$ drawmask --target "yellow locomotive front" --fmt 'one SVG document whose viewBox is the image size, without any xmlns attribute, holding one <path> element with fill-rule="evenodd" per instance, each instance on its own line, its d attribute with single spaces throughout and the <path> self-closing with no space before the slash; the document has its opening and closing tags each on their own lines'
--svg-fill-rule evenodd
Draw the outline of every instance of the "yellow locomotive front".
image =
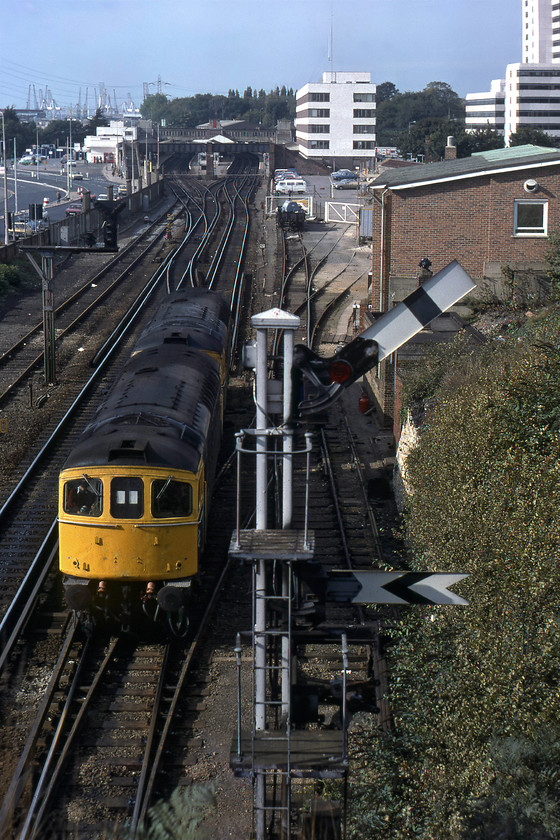
<svg viewBox="0 0 560 840">
<path fill-rule="evenodd" d="M 60 477 L 60 509 L 59 513 L 60 569 L 66 575 L 110 581 L 169 581 L 192 577 L 198 570 L 199 526 L 204 520 L 204 477 L 202 467 L 198 474 L 182 472 L 173 474 L 155 469 L 128 468 L 124 471 L 109 471 L 92 468 L 87 473 L 74 469 L 63 470 Z"/>
</svg>

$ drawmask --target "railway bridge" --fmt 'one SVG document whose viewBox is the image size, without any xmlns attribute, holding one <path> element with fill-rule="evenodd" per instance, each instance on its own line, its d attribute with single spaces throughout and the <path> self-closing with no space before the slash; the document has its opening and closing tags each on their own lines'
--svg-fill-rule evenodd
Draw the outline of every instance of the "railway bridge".
<svg viewBox="0 0 560 840">
<path fill-rule="evenodd" d="M 237 123 L 225 128 L 219 121 L 213 121 L 209 127 L 189 128 L 173 128 L 159 127 L 157 135 L 146 139 L 146 154 L 154 160 L 159 155 L 159 160 L 164 161 L 173 155 L 179 154 L 192 156 L 206 154 L 206 161 L 214 160 L 217 154 L 220 160 L 232 162 L 238 156 L 250 154 L 255 155 L 261 163 L 273 166 L 275 157 L 275 147 L 278 138 L 276 130 L 249 126 Z"/>
</svg>

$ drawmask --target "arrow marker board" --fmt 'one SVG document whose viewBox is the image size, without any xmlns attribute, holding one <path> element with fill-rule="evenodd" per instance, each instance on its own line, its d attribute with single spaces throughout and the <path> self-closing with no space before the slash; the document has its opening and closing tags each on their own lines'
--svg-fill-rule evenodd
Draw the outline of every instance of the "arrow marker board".
<svg viewBox="0 0 560 840">
<path fill-rule="evenodd" d="M 448 587 L 467 577 L 467 574 L 438 573 L 424 572 L 344 571 L 335 571 L 328 572 L 326 592 L 326 600 L 347 603 L 428 604 L 451 605 L 468 605 L 467 601 L 449 590 Z"/>
</svg>

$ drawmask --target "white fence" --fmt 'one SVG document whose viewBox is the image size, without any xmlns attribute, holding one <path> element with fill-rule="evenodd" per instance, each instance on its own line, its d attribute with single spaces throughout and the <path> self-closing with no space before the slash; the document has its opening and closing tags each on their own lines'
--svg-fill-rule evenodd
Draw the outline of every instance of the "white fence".
<svg viewBox="0 0 560 840">
<path fill-rule="evenodd" d="M 330 201 L 325 203 L 325 221 L 329 222 L 340 222 L 354 224 L 358 225 L 359 219 L 360 204 L 350 204 L 342 202 L 334 202 Z"/>
</svg>

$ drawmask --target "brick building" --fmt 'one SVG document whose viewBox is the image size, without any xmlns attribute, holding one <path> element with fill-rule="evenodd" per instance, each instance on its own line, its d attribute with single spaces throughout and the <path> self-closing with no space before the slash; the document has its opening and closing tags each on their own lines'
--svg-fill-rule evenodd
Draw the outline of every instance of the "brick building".
<svg viewBox="0 0 560 840">
<path fill-rule="evenodd" d="M 479 285 L 501 298 L 522 293 L 530 300 L 544 291 L 545 253 L 549 246 L 548 233 L 560 224 L 560 150 L 533 146 L 522 146 L 484 152 L 462 159 L 455 159 L 386 172 L 369 184 L 369 191 L 373 196 L 372 219 L 373 256 L 370 301 L 372 310 L 384 313 L 418 286 L 420 258 L 430 258 L 434 274 L 455 258 Z M 381 367 L 371 385 L 387 417 L 393 416 L 394 371 Z"/>
</svg>

